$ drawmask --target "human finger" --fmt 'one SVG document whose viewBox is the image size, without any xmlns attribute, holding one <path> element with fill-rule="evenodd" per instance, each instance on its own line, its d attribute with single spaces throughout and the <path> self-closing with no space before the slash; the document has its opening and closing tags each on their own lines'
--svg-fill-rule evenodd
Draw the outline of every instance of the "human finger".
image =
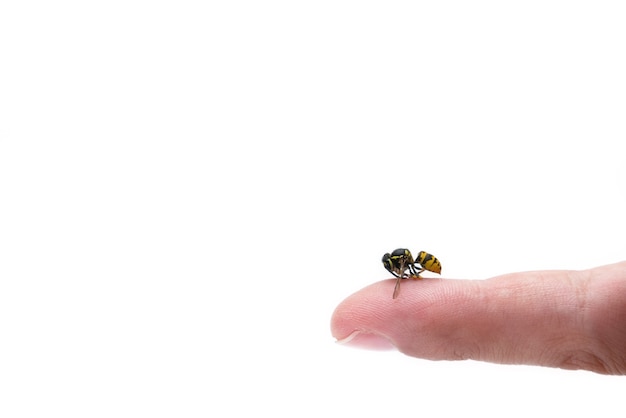
<svg viewBox="0 0 626 418">
<path fill-rule="evenodd" d="M 331 321 L 332 334 L 342 343 L 369 348 L 396 348 L 409 356 L 437 360 L 469 359 L 499 363 L 539 365 L 572 369 L 584 369 L 607 374 L 626 374 L 626 262 L 581 271 L 541 271 L 509 274 L 485 280 L 426 279 L 418 282 L 404 281 L 398 299 L 391 299 L 395 280 L 387 280 L 373 284 L 348 297 L 336 308 Z"/>
</svg>

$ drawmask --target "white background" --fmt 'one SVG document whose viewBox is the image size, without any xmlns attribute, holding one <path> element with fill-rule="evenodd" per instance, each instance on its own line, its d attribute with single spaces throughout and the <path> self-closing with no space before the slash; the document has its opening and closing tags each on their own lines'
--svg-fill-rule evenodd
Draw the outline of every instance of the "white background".
<svg viewBox="0 0 626 418">
<path fill-rule="evenodd" d="M 479 279 L 519 270 L 588 268 L 625 259 L 626 159 L 623 149 L 626 136 L 626 6 L 617 1 L 321 1 L 212 1 L 3 2 L 0 11 L 0 413 L 4 416 L 290 416 L 530 416 L 622 416 L 626 378 L 532 367 L 418 360 L 393 352 L 366 352 L 335 345 L 328 329 L 332 311 L 344 297 L 366 285 L 389 277 L 380 264 L 381 255 L 398 247 L 430 251 L 442 261 L 444 277 Z"/>
</svg>

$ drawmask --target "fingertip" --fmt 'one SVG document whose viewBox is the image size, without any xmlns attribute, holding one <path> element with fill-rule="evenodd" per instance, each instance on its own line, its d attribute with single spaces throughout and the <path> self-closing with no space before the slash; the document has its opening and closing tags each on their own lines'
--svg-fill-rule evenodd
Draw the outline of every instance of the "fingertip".
<svg viewBox="0 0 626 418">
<path fill-rule="evenodd" d="M 360 331 L 354 331 L 343 339 L 338 339 L 335 343 L 354 348 L 360 348 L 369 350 L 382 351 L 392 350 L 396 348 L 393 343 L 386 337 L 382 335 Z"/>
<path fill-rule="evenodd" d="M 431 279 L 404 281 L 395 299 L 393 296 L 397 279 L 389 279 L 372 284 L 358 291 L 344 299 L 336 308 L 331 318 L 331 333 L 340 342 L 345 342 L 349 345 L 375 348 L 380 346 L 389 348 L 398 346 L 398 342 L 406 339 L 406 329 L 404 323 L 423 320 L 429 322 L 428 317 L 435 311 L 427 309 L 441 299 L 438 288 L 441 284 L 439 279 Z M 383 338 L 384 342 L 379 341 L 373 342 L 376 337 Z"/>
<path fill-rule="evenodd" d="M 336 308 L 331 318 L 331 333 L 336 340 L 337 344 L 349 347 L 380 351 L 396 349 L 394 343 L 386 333 L 387 329 L 383 324 L 389 320 L 388 307 L 396 304 L 397 300 L 392 298 L 396 279 L 390 279 L 367 286 L 344 299 Z"/>
<path fill-rule="evenodd" d="M 384 306 L 385 283 L 392 280 L 382 281 L 368 286 L 354 293 L 343 300 L 335 309 L 331 318 L 331 331 L 333 336 L 339 341 L 343 340 L 356 331 L 368 329 L 371 325 L 372 319 L 377 316 L 376 312 Z M 393 287 L 387 295 L 388 303 L 393 302 L 392 296 Z"/>
</svg>

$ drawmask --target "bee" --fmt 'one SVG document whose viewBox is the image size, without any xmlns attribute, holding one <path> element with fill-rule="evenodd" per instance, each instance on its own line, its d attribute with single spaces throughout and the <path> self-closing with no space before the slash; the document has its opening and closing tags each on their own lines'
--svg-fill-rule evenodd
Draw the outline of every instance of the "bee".
<svg viewBox="0 0 626 418">
<path fill-rule="evenodd" d="M 390 253 L 383 254 L 382 261 L 385 268 L 397 278 L 393 294 L 393 299 L 396 299 L 400 286 L 400 280 L 406 278 L 411 278 L 415 280 L 423 279 L 419 275 L 424 271 L 430 271 L 439 274 L 441 273 L 441 264 L 437 258 L 430 254 L 421 250 L 414 259 L 409 249 L 399 248 Z M 415 265 L 417 264 L 421 267 L 419 268 Z"/>
</svg>

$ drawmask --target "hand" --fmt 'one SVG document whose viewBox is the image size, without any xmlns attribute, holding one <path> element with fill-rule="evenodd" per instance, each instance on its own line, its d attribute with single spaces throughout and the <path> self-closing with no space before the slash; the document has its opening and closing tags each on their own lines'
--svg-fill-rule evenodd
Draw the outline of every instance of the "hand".
<svg viewBox="0 0 626 418">
<path fill-rule="evenodd" d="M 404 279 L 397 299 L 391 299 L 396 280 L 387 280 L 370 285 L 347 298 L 336 308 L 331 321 L 332 333 L 340 343 L 374 349 L 396 348 L 409 356 L 435 360 L 458 360 L 469 359 L 498 363 L 537 365 L 570 369 L 583 369 L 605 374 L 626 374 L 626 261 L 582 271 L 540 271 L 509 274 L 485 280 L 426 279 L 416 282 Z"/>
</svg>

